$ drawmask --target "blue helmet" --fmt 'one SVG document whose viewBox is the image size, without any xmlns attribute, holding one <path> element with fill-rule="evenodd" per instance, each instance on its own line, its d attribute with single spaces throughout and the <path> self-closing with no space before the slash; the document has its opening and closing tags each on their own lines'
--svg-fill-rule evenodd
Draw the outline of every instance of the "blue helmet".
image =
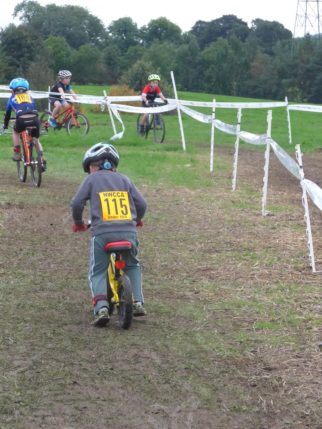
<svg viewBox="0 0 322 429">
<path fill-rule="evenodd" d="M 29 90 L 29 82 L 23 78 L 15 78 L 10 82 L 9 87 L 11 90 L 16 91 L 22 90 L 25 91 Z"/>
</svg>

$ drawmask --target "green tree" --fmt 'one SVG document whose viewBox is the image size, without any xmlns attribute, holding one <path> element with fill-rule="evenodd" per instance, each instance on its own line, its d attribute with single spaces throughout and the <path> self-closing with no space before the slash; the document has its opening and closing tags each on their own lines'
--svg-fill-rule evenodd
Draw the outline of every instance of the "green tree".
<svg viewBox="0 0 322 429">
<path fill-rule="evenodd" d="M 72 50 L 66 41 L 62 36 L 50 36 L 43 42 L 47 52 L 48 64 L 51 69 L 56 72 L 61 69 L 70 69 L 72 65 Z"/>
<path fill-rule="evenodd" d="M 148 74 L 153 73 L 157 73 L 161 75 L 162 80 L 170 80 L 170 71 L 174 69 L 176 62 L 176 58 L 177 46 L 171 43 L 154 41 L 144 52 L 143 59 L 148 62 L 148 61 L 152 64 L 152 68 L 150 70 Z M 158 70 L 158 72 L 155 71 Z"/>
<path fill-rule="evenodd" d="M 164 17 L 160 17 L 160 18 L 150 21 L 147 26 L 142 27 L 141 31 L 144 44 L 150 45 L 154 42 L 166 42 L 175 44 L 179 44 L 182 39 L 182 33 L 181 28 Z"/>
<path fill-rule="evenodd" d="M 51 35 L 64 37 L 69 45 L 73 48 L 78 49 L 81 45 L 88 44 L 99 44 L 106 36 L 106 31 L 101 21 L 96 17 L 91 14 L 85 9 L 81 7 L 68 5 L 64 6 L 58 6 L 54 4 L 50 4 L 42 8 L 37 2 L 24 0 L 15 7 L 15 16 L 19 17 L 24 23 L 28 24 L 30 28 L 33 28 L 45 38 Z"/>
<path fill-rule="evenodd" d="M 249 96 L 266 99 L 264 98 L 276 99 L 278 91 L 279 84 L 278 77 L 276 71 L 273 66 L 272 57 L 269 55 L 264 53 L 259 50 L 253 61 L 250 66 L 249 80 L 245 83 L 246 91 Z"/>
<path fill-rule="evenodd" d="M 103 59 L 100 49 L 89 45 L 82 45 L 78 50 L 73 52 L 72 64 L 73 76 L 75 81 L 81 84 L 95 84 L 102 83 L 106 82 L 106 69 L 104 65 Z"/>
<path fill-rule="evenodd" d="M 234 36 L 240 40 L 245 41 L 248 36 L 250 32 L 247 23 L 233 15 L 225 15 L 220 18 L 213 20 L 209 22 L 201 21 L 197 21 L 195 25 L 192 27 L 191 32 L 197 39 L 198 42 L 201 49 L 203 49 L 208 46 L 213 42 L 221 38 L 228 38 Z"/>
<path fill-rule="evenodd" d="M 247 71 L 247 63 L 245 60 L 245 56 L 243 53 L 243 45 L 236 37 L 229 40 L 221 38 L 202 51 L 202 60 L 203 80 L 202 89 L 208 92 L 223 94 L 238 95 L 241 90 L 240 89 L 244 76 Z"/>
<path fill-rule="evenodd" d="M 43 42 L 39 34 L 32 28 L 27 25 L 16 26 L 12 24 L 5 28 L 5 30 L 1 31 L 0 36 L 1 49 L 7 60 L 8 70 L 12 76 L 15 75 L 24 75 L 24 74 L 35 57 L 44 52 L 44 47 Z"/>
<path fill-rule="evenodd" d="M 153 69 L 153 65 L 149 61 L 139 60 L 130 67 L 130 68 L 123 73 L 121 79 L 121 83 L 127 85 L 135 91 L 140 93 L 146 83 L 148 75 L 150 74 Z"/>
<path fill-rule="evenodd" d="M 9 59 L 2 49 L 0 49 L 0 82 L 5 82 L 10 79 L 10 78 L 13 74 L 11 73 L 9 63 Z"/>
<path fill-rule="evenodd" d="M 258 42 L 259 47 L 260 46 L 264 53 L 272 55 L 274 46 L 279 42 L 292 39 L 292 33 L 281 24 L 275 21 L 267 21 L 259 19 L 252 20 L 251 30 Z"/>
<path fill-rule="evenodd" d="M 43 57 L 38 56 L 30 64 L 28 68 L 25 73 L 25 76 L 28 80 L 30 84 L 30 88 L 34 90 L 38 90 L 47 91 L 49 86 L 53 83 L 54 77 L 55 75 L 52 69 L 49 68 L 47 60 Z M 44 109 L 47 102 L 47 100 L 43 103 L 37 101 L 38 109 L 40 104 L 43 104 Z"/>
<path fill-rule="evenodd" d="M 105 81 L 109 84 L 116 84 L 120 79 L 122 75 L 124 70 L 126 70 L 126 66 L 125 68 L 121 50 L 119 49 L 117 45 L 111 43 L 103 49 L 102 55 L 102 59 L 106 69 L 106 76 Z"/>
<path fill-rule="evenodd" d="M 126 52 L 130 47 L 140 44 L 140 32 L 137 26 L 130 17 L 125 17 L 112 22 L 108 28 L 108 32 L 111 42 L 117 46 L 122 52 Z"/>
<path fill-rule="evenodd" d="M 191 91 L 200 89 L 200 78 L 202 74 L 201 65 L 201 54 L 196 38 L 192 34 L 188 33 L 184 35 L 184 41 L 177 49 L 175 56 L 175 63 L 173 69 L 178 86 L 182 90 L 186 90 Z"/>
</svg>

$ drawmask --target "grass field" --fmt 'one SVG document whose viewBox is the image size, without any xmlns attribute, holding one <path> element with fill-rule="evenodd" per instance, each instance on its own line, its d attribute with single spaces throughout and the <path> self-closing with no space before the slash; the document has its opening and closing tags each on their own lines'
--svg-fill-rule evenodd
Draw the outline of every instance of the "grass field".
<svg viewBox="0 0 322 429">
<path fill-rule="evenodd" d="M 126 131 L 124 138 L 116 144 L 121 157 L 119 170 L 132 178 L 147 199 L 149 206 L 143 229 L 139 231 L 147 318 L 135 321 L 129 331 L 120 331 L 114 318 L 104 330 L 91 327 L 92 312 L 87 281 L 88 234 L 72 234 L 69 202 L 84 176 L 81 165 L 84 152 L 91 145 L 112 135 L 112 129 L 106 113 L 95 113 L 87 105 L 84 112 L 90 117 L 91 131 L 85 138 L 76 140 L 63 130 L 43 137 L 42 141 L 48 162 L 48 169 L 39 190 L 18 182 L 14 164 L 11 160 L 11 136 L 1 136 L 0 181 L 0 334 L 0 429 L 59 428 L 63 429 L 109 427 L 116 429 L 138 428 L 173 429 L 241 429 L 284 429 L 321 428 L 321 353 L 319 347 L 322 336 L 321 275 L 313 275 L 309 266 L 299 182 L 285 170 L 273 155 L 271 159 L 268 204 L 271 216 L 261 217 L 261 195 L 264 159 L 263 149 L 241 144 L 237 191 L 231 193 L 231 184 L 234 138 L 216 131 L 215 163 L 214 174 L 209 174 L 210 127 L 184 117 L 187 151 L 182 151 L 177 116 L 166 115 L 167 134 L 165 144 L 157 145 L 136 136 L 134 115 L 123 115 Z M 306 176 L 321 186 L 320 120 L 318 114 L 294 112 L 293 140 L 302 146 Z M 293 155 L 295 148 L 288 145 L 286 113 L 281 109 L 273 109 L 273 138 Z M 266 111 L 246 110 L 243 116 L 244 130 L 256 133 L 266 133 Z M 321 213 L 310 203 L 317 268 L 322 269 Z M 236 111 L 218 110 L 216 118 L 235 124 Z M 182 98 L 211 101 L 213 97 L 199 94 L 182 94 Z"/>
</svg>

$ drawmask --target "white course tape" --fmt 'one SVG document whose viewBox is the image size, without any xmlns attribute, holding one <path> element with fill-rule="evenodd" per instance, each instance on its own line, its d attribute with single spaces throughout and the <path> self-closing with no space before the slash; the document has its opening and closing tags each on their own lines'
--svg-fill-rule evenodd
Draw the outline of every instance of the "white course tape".
<svg viewBox="0 0 322 429">
<path fill-rule="evenodd" d="M 255 145 L 264 145 L 266 144 L 267 136 L 266 134 L 260 135 L 256 135 L 249 132 L 243 131 L 242 131 L 238 134 L 240 138 L 240 139 L 247 143 L 249 143 Z"/>
<path fill-rule="evenodd" d="M 289 111 L 290 110 L 305 111 L 310 112 L 322 112 L 322 106 L 310 105 L 290 105 L 287 107 Z"/>
<path fill-rule="evenodd" d="M 322 211 L 322 189 L 316 184 L 310 180 L 306 179 L 302 179 L 301 183 L 305 188 L 310 197 L 315 205 Z"/>
<path fill-rule="evenodd" d="M 299 165 L 293 160 L 287 152 L 278 145 L 275 141 L 270 138 L 269 142 L 275 154 L 284 167 L 293 175 L 300 180 L 301 178 Z"/>
</svg>

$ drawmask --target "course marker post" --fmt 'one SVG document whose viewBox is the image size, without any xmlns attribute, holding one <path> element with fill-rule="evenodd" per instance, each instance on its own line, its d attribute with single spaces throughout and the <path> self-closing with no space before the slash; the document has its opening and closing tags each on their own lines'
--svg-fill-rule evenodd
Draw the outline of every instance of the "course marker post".
<svg viewBox="0 0 322 429">
<path fill-rule="evenodd" d="M 270 140 L 271 136 L 272 118 L 272 110 L 269 110 L 267 116 L 267 133 L 266 144 L 265 159 L 264 172 L 262 196 L 262 216 L 265 216 L 269 214 L 269 213 L 266 209 L 267 204 L 268 184 L 269 167 L 270 157 Z"/>
<path fill-rule="evenodd" d="M 237 135 L 235 143 L 235 148 L 234 159 L 233 170 L 232 187 L 232 191 L 236 191 L 237 177 L 238 161 L 239 149 L 239 145 L 240 139 L 239 135 L 241 127 L 242 110 L 243 109 L 239 108 L 237 114 Z"/>
<path fill-rule="evenodd" d="M 175 81 L 174 76 L 174 74 L 172 70 L 170 73 L 172 81 L 175 99 L 176 99 L 177 108 L 179 125 L 180 129 L 182 145 L 183 150 L 186 151 L 185 137 L 184 134 L 182 119 L 181 115 L 181 111 L 179 105 L 179 101 L 177 93 Z"/>
<path fill-rule="evenodd" d="M 115 136 L 117 132 L 114 120 L 113 114 L 110 107 L 110 100 L 109 102 L 108 97 L 106 92 L 104 89 L 103 93 L 105 98 L 105 102 L 108 109 L 108 111 L 110 118 L 114 134 Z"/>
<path fill-rule="evenodd" d="M 302 202 L 304 209 L 304 218 L 306 225 L 307 244 L 309 253 L 309 263 L 312 268 L 312 273 L 316 273 L 315 259 L 313 243 L 312 235 L 312 231 L 310 217 L 308 202 L 307 193 L 302 181 L 304 180 L 304 172 L 303 168 L 302 155 L 300 145 L 297 144 L 295 147 L 296 151 L 296 156 L 300 169 L 301 182 L 302 192 Z"/>
<path fill-rule="evenodd" d="M 214 154 L 215 134 L 215 113 L 216 105 L 216 101 L 214 98 L 213 103 L 212 113 L 211 130 L 211 135 L 210 154 L 210 174 L 212 175 L 214 171 Z"/>
</svg>

